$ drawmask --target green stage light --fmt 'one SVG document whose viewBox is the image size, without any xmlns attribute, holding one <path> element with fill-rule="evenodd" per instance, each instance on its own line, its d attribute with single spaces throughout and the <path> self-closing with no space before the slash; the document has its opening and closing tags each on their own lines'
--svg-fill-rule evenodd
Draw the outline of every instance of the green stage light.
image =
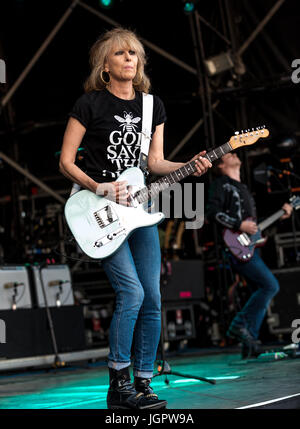
<svg viewBox="0 0 300 429">
<path fill-rule="evenodd" d="M 185 1 L 184 4 L 184 11 L 186 14 L 190 14 L 190 13 L 194 12 L 195 6 L 194 2 L 190 1 Z"/>
<path fill-rule="evenodd" d="M 112 7 L 114 2 L 114 0 L 99 0 L 99 3 L 102 8 L 108 9 Z"/>
</svg>

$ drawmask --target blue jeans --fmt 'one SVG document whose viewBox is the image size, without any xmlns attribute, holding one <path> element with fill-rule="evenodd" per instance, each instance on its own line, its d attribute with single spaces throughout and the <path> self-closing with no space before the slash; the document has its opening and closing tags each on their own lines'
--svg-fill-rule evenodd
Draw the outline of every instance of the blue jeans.
<svg viewBox="0 0 300 429">
<path fill-rule="evenodd" d="M 110 349 L 108 366 L 117 370 L 130 366 L 131 348 L 134 337 L 134 375 L 145 378 L 151 378 L 153 374 L 154 364 L 160 337 L 161 325 L 160 271 L 161 267 L 161 258 L 159 238 L 157 226 L 138 228 L 119 249 L 116 253 L 102 261 L 102 265 L 116 294 L 116 307 L 111 321 L 109 338 L 110 344 Z"/>
<path fill-rule="evenodd" d="M 279 292 L 279 283 L 275 277 L 260 257 L 257 249 L 255 249 L 254 255 L 249 262 L 243 263 L 233 258 L 233 266 L 237 272 L 244 277 L 251 287 L 255 286 L 255 289 L 243 308 L 235 317 L 232 323 L 234 324 L 246 326 L 254 338 L 258 339 L 259 331 L 271 299 Z"/>
</svg>

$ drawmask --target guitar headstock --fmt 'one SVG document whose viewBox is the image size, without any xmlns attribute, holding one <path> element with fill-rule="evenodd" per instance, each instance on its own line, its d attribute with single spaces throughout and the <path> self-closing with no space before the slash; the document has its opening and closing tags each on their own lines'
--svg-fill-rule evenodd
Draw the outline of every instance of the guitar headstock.
<svg viewBox="0 0 300 429">
<path fill-rule="evenodd" d="M 242 146 L 254 144 L 257 140 L 261 138 L 265 138 L 269 136 L 269 131 L 264 126 L 261 127 L 253 128 L 250 130 L 245 130 L 240 133 L 235 131 L 235 135 L 230 138 L 229 142 L 232 148 L 232 149 L 236 149 Z"/>
<path fill-rule="evenodd" d="M 297 210 L 300 208 L 300 197 L 295 195 L 291 197 L 289 201 L 290 201 L 290 203 L 296 211 Z"/>
</svg>

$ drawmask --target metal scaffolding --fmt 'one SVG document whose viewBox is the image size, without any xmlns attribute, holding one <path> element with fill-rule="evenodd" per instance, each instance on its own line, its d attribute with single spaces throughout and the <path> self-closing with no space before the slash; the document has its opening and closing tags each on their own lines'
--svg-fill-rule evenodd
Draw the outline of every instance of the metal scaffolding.
<svg viewBox="0 0 300 429">
<path fill-rule="evenodd" d="M 219 110 L 222 105 L 221 91 L 214 90 L 212 83 L 212 78 L 208 73 L 206 65 L 208 58 L 207 49 L 203 40 L 203 34 L 204 28 L 216 37 L 223 46 L 223 52 L 230 52 L 233 62 L 235 78 L 241 87 L 243 86 L 243 75 L 245 68 L 243 57 L 249 47 L 260 33 L 286 72 L 290 70 L 287 60 L 270 38 L 265 30 L 266 26 L 284 3 L 286 0 L 277 0 L 260 22 L 258 20 L 249 2 L 243 2 L 243 6 L 255 24 L 252 32 L 241 44 L 234 24 L 235 4 L 234 0 L 218 0 L 218 12 L 222 28 L 218 28 L 199 13 L 200 3 L 196 7 L 194 13 L 189 16 L 189 22 L 196 67 L 194 67 L 148 40 L 142 37 L 142 42 L 150 49 L 182 69 L 189 74 L 198 77 L 198 84 L 197 95 L 200 100 L 199 111 L 199 118 L 167 156 L 171 160 L 175 158 L 195 134 L 203 127 L 205 149 L 216 147 L 215 126 L 216 120 L 221 120 L 233 129 L 235 128 L 246 129 L 248 122 L 245 97 L 240 97 L 235 104 L 236 115 L 235 126 L 228 123 Z M 83 1 L 77 0 L 72 0 L 63 14 L 16 80 L 8 89 L 0 101 L 1 112 L 8 108 L 13 97 L 64 25 L 71 17 L 74 10 L 80 8 L 103 21 L 114 27 L 122 25 Z M 22 167 L 18 160 L 17 143 L 13 152 L 10 156 L 2 151 L 0 157 L 11 167 L 36 185 L 63 206 L 66 200 L 59 192 L 36 177 L 27 169 Z M 250 182 L 250 173 L 247 166 L 247 156 L 245 152 L 242 154 L 248 183 Z"/>
</svg>

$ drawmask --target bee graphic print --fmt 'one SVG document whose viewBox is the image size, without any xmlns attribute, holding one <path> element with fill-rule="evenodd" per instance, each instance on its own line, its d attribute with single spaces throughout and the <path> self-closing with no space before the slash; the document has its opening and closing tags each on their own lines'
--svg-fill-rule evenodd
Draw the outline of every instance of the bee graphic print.
<svg viewBox="0 0 300 429">
<path fill-rule="evenodd" d="M 121 116 L 115 115 L 114 118 L 121 123 L 120 126 L 123 127 L 123 132 L 125 129 L 128 133 L 129 132 L 135 131 L 136 127 L 138 126 L 134 125 L 141 121 L 141 118 L 139 117 L 133 118 L 133 116 L 131 112 L 128 114 L 125 110 L 124 113 L 124 118 L 119 117 Z"/>
</svg>

